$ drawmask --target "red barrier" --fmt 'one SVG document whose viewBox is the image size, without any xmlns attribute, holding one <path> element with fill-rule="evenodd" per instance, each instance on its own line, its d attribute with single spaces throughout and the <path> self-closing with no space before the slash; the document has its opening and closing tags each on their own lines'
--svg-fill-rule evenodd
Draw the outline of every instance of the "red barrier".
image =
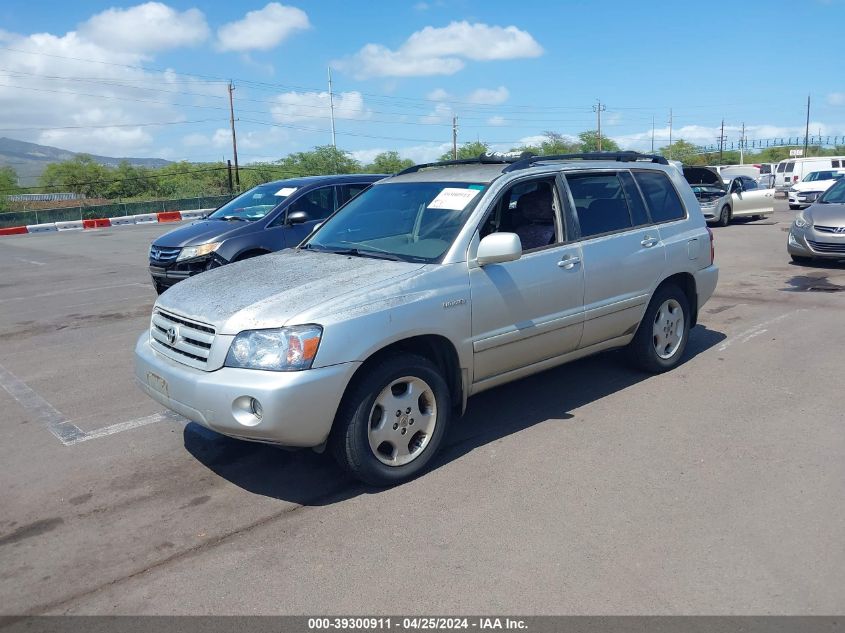
<svg viewBox="0 0 845 633">
<path fill-rule="evenodd" d="M 0 236 L 4 235 L 27 234 L 28 232 L 26 226 L 20 226 L 18 227 L 0 228 Z"/>
<path fill-rule="evenodd" d="M 178 222 L 182 220 L 181 213 L 178 211 L 157 212 L 158 222 Z"/>
<path fill-rule="evenodd" d="M 105 228 L 111 226 L 111 221 L 107 218 L 101 218 L 97 219 L 87 219 L 83 220 L 83 229 Z"/>
</svg>

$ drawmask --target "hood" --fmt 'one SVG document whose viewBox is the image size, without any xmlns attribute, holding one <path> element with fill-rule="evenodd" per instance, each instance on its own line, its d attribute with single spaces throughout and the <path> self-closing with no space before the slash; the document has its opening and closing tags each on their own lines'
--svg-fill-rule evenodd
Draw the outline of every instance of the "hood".
<svg viewBox="0 0 845 633">
<path fill-rule="evenodd" d="M 791 188 L 797 191 L 824 191 L 837 181 L 833 179 L 823 180 L 805 182 L 799 182 L 794 184 Z"/>
<path fill-rule="evenodd" d="M 838 203 L 822 204 L 816 202 L 802 212 L 804 217 L 813 224 L 818 224 L 824 226 L 845 226 L 845 204 Z"/>
<path fill-rule="evenodd" d="M 222 220 L 200 220 L 172 230 L 159 237 L 154 241 L 155 245 L 165 247 L 179 247 L 192 246 L 218 241 L 255 229 L 255 222 L 226 221 Z"/>
<path fill-rule="evenodd" d="M 287 250 L 220 267 L 189 278 L 177 284 L 161 295 L 156 303 L 159 307 L 213 326 L 222 334 L 235 334 L 243 330 L 280 327 L 298 314 L 312 307 L 333 301 L 344 295 L 366 294 L 385 284 L 414 273 L 426 265 L 335 254 Z"/>
<path fill-rule="evenodd" d="M 684 177 L 690 185 L 712 185 L 720 188 L 724 188 L 721 177 L 715 170 L 705 167 L 697 167 L 687 166 L 682 169 Z"/>
</svg>

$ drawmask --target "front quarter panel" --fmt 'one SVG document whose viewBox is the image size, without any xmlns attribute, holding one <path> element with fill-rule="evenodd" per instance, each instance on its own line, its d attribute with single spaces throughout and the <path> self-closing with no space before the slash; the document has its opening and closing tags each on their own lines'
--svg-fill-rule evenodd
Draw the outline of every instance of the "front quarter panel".
<svg viewBox="0 0 845 633">
<path fill-rule="evenodd" d="M 341 302 L 320 305 L 299 314 L 287 323 L 316 323 L 322 325 L 324 331 L 313 367 L 322 367 L 345 362 L 364 361 L 380 350 L 397 341 L 421 335 L 437 335 L 448 339 L 456 349 L 461 367 L 466 369 L 471 368 L 471 313 L 468 270 L 464 261 L 460 263 L 426 266 L 420 273 L 370 293 L 356 295 Z"/>
</svg>

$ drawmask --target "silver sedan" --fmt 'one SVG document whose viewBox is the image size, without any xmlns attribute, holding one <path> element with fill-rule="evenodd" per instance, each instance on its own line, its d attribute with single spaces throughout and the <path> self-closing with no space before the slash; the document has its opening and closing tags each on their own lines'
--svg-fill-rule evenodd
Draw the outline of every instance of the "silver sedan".
<svg viewBox="0 0 845 633">
<path fill-rule="evenodd" d="M 788 239 L 787 249 L 793 260 L 798 263 L 805 263 L 815 259 L 823 259 L 845 260 L 845 178 L 832 186 L 809 207 L 797 214 L 790 228 Z"/>
</svg>

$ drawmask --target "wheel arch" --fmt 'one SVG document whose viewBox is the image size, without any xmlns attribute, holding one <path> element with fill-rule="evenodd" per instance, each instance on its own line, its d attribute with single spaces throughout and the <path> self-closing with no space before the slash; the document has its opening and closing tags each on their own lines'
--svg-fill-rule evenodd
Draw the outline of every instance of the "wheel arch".
<svg viewBox="0 0 845 633">
<path fill-rule="evenodd" d="M 676 285 L 683 291 L 688 301 L 691 313 L 691 328 L 697 324 L 698 310 L 698 296 L 695 278 L 690 272 L 680 272 L 672 275 L 662 280 L 655 290 L 655 294 L 658 289 L 667 285 Z"/>
<path fill-rule="evenodd" d="M 259 248 L 247 248 L 241 251 L 234 256 L 231 261 L 235 262 L 254 257 L 271 253 L 272 251 L 263 248 L 257 247 Z"/>
<path fill-rule="evenodd" d="M 372 353 L 357 369 L 350 380 L 344 392 L 343 399 L 348 395 L 372 366 L 384 358 L 395 354 L 410 353 L 421 356 L 429 360 L 439 368 L 446 383 L 449 388 L 453 404 L 457 412 L 462 413 L 465 407 L 467 390 L 457 350 L 452 342 L 444 336 L 436 334 L 426 334 L 413 336 L 395 341 Z"/>
</svg>

